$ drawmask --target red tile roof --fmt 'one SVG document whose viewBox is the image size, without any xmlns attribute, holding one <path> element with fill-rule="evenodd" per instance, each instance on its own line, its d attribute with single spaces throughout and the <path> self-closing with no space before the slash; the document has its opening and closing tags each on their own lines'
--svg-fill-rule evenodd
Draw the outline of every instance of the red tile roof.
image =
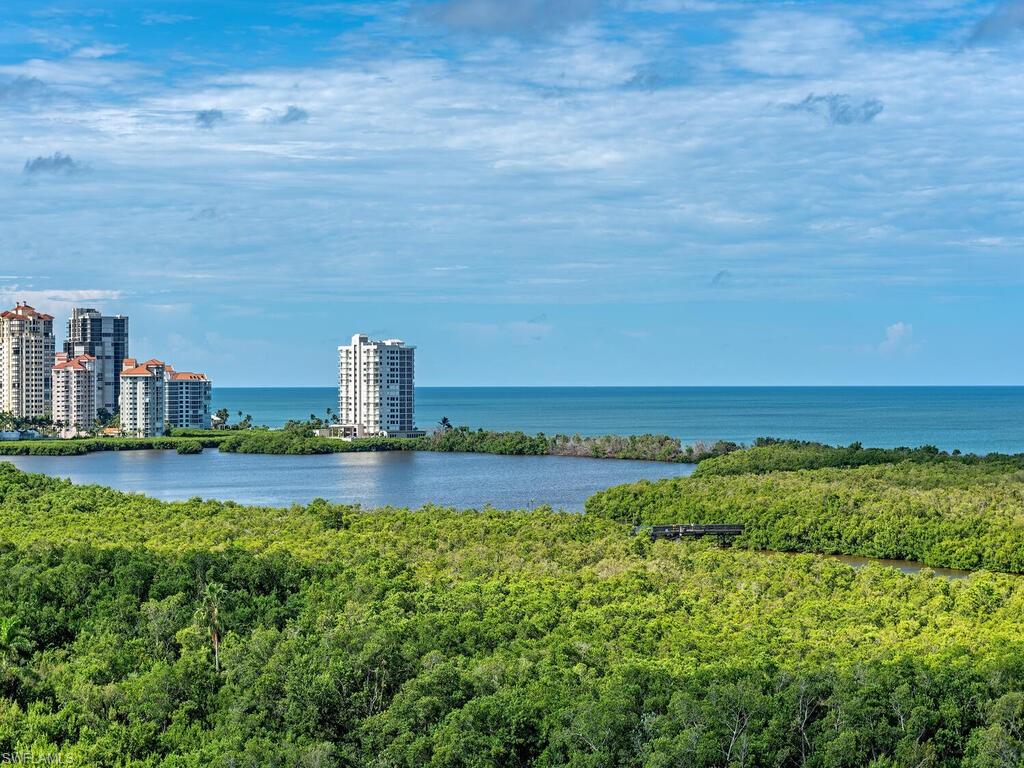
<svg viewBox="0 0 1024 768">
<path fill-rule="evenodd" d="M 124 370 L 121 371 L 121 376 L 152 376 L 157 375 L 148 367 L 144 365 Z"/>
<path fill-rule="evenodd" d="M 94 361 L 96 357 L 84 354 L 58 363 L 53 366 L 53 370 L 73 369 L 74 370 L 88 370 L 83 363 Z"/>
<path fill-rule="evenodd" d="M 133 358 L 126 358 L 123 362 L 124 367 L 120 373 L 121 376 L 153 376 L 158 375 L 151 369 L 155 367 L 162 367 L 165 365 L 158 360 L 152 359 L 141 364 L 135 364 L 138 362 Z"/>
<path fill-rule="evenodd" d="M 14 309 L 0 313 L 0 317 L 11 319 L 36 319 L 46 321 L 53 321 L 53 316 L 39 312 L 29 305 L 23 302 L 17 304 Z"/>
<path fill-rule="evenodd" d="M 140 364 L 133 358 L 126 358 L 123 362 L 124 367 L 121 372 L 121 375 L 128 375 L 139 376 L 154 375 L 150 369 L 151 366 L 162 366 L 166 375 L 173 381 L 196 380 L 206 380 L 206 375 L 202 373 L 186 372 L 181 372 L 175 371 L 172 365 L 155 359 L 151 359 L 145 362 Z"/>
</svg>

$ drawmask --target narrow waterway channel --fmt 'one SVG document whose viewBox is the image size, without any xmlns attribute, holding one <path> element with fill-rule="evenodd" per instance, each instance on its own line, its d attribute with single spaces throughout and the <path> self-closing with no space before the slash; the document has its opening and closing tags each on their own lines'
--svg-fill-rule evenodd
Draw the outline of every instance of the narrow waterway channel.
<svg viewBox="0 0 1024 768">
<path fill-rule="evenodd" d="M 895 568 L 905 574 L 915 574 L 925 570 L 930 570 L 937 576 L 949 579 L 962 579 L 971 575 L 973 571 L 928 566 L 922 563 L 905 560 L 872 558 L 837 554 L 830 554 L 810 553 L 822 557 L 826 557 L 838 561 L 856 568 L 860 568 L 872 564 Z M 807 553 L 787 552 L 778 552 L 762 550 L 772 554 L 796 555 Z"/>
</svg>

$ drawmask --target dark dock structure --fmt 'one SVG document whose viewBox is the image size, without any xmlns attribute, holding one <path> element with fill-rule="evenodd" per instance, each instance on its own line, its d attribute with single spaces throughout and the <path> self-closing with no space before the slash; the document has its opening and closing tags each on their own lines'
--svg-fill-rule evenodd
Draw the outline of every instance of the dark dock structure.
<svg viewBox="0 0 1024 768">
<path fill-rule="evenodd" d="M 647 533 L 652 540 L 664 539 L 669 540 L 678 540 L 690 538 L 701 538 L 707 536 L 716 536 L 722 547 L 731 544 L 733 539 L 743 533 L 744 525 L 733 524 L 663 524 L 665 525 L 639 526 L 634 529 L 634 534 Z"/>
</svg>

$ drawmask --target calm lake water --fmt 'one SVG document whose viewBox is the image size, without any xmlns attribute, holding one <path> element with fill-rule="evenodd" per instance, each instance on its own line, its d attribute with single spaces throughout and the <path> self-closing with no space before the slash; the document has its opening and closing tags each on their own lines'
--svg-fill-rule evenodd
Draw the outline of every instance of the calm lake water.
<svg viewBox="0 0 1024 768">
<path fill-rule="evenodd" d="M 387 505 L 417 507 L 429 503 L 473 509 L 489 504 L 499 509 L 530 508 L 549 503 L 554 508 L 581 512 L 586 498 L 599 490 L 622 483 L 687 475 L 695 468 L 691 465 L 653 462 L 541 456 L 508 456 L 414 452 L 393 452 L 292 456 L 230 454 L 207 449 L 201 455 L 181 456 L 174 451 L 147 451 L 101 452 L 71 457 L 28 456 L 0 457 L 26 471 L 67 478 L 78 484 L 97 484 L 169 500 L 181 500 L 196 496 L 256 505 L 287 506 L 321 497 L 333 501 L 375 507 Z"/>
<path fill-rule="evenodd" d="M 921 563 L 904 560 L 869 558 L 856 556 L 832 554 L 820 555 L 838 561 L 857 569 L 872 564 L 894 568 L 905 574 L 911 575 L 926 570 L 932 571 L 936 576 L 949 579 L 961 579 L 969 577 L 972 572 L 964 570 L 927 566 Z"/>
<path fill-rule="evenodd" d="M 969 452 L 1024 452 L 1024 387 L 538 387 L 444 388 L 418 387 L 416 393 L 416 415 L 419 428 L 430 429 L 445 415 L 455 424 L 487 429 L 570 434 L 626 434 L 659 433 L 681 438 L 684 442 L 724 439 L 748 443 L 759 436 L 805 439 L 845 445 L 855 441 L 874 447 L 916 446 L 926 444 Z M 251 413 L 256 423 L 279 427 L 288 419 L 306 419 L 312 413 L 322 416 L 326 408 L 337 408 L 335 388 L 214 388 L 214 407 Z"/>
</svg>

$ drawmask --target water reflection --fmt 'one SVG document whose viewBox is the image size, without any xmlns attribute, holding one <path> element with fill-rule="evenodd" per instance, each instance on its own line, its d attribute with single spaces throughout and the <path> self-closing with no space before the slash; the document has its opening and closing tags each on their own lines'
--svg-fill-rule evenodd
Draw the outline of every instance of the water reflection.
<svg viewBox="0 0 1024 768">
<path fill-rule="evenodd" d="M 65 477 L 79 484 L 93 483 L 145 494 L 167 500 L 181 500 L 196 496 L 252 504 L 280 506 L 307 502 L 316 497 L 373 507 L 388 505 L 417 507 L 430 503 L 473 509 L 489 504 L 499 509 L 530 508 L 547 503 L 557 509 L 582 511 L 586 497 L 609 486 L 641 480 L 688 475 L 695 469 L 692 465 L 637 461 L 583 459 L 564 457 L 396 452 L 333 454 L 317 456 L 271 456 L 230 454 L 208 449 L 198 456 L 182 456 L 172 451 L 105 452 L 73 457 L 2 457 L 24 470 Z"/>
<path fill-rule="evenodd" d="M 838 554 L 816 554 L 817 557 L 824 557 L 844 563 L 856 569 L 869 565 L 877 565 L 894 568 L 905 574 L 912 575 L 927 570 L 933 572 L 936 576 L 949 579 L 961 579 L 970 576 L 973 571 L 928 566 L 922 563 L 913 561 L 894 559 L 873 558 Z M 768 550 L 763 550 L 769 554 L 778 554 L 792 556 L 804 555 L 808 553 L 790 552 L 779 552 Z"/>
<path fill-rule="evenodd" d="M 869 558 L 844 555 L 824 555 L 857 568 L 872 564 L 895 568 L 905 574 L 915 574 L 925 570 L 930 570 L 937 576 L 952 579 L 962 579 L 971 575 L 971 571 L 946 568 L 932 567 L 918 562 L 903 560 Z"/>
</svg>

